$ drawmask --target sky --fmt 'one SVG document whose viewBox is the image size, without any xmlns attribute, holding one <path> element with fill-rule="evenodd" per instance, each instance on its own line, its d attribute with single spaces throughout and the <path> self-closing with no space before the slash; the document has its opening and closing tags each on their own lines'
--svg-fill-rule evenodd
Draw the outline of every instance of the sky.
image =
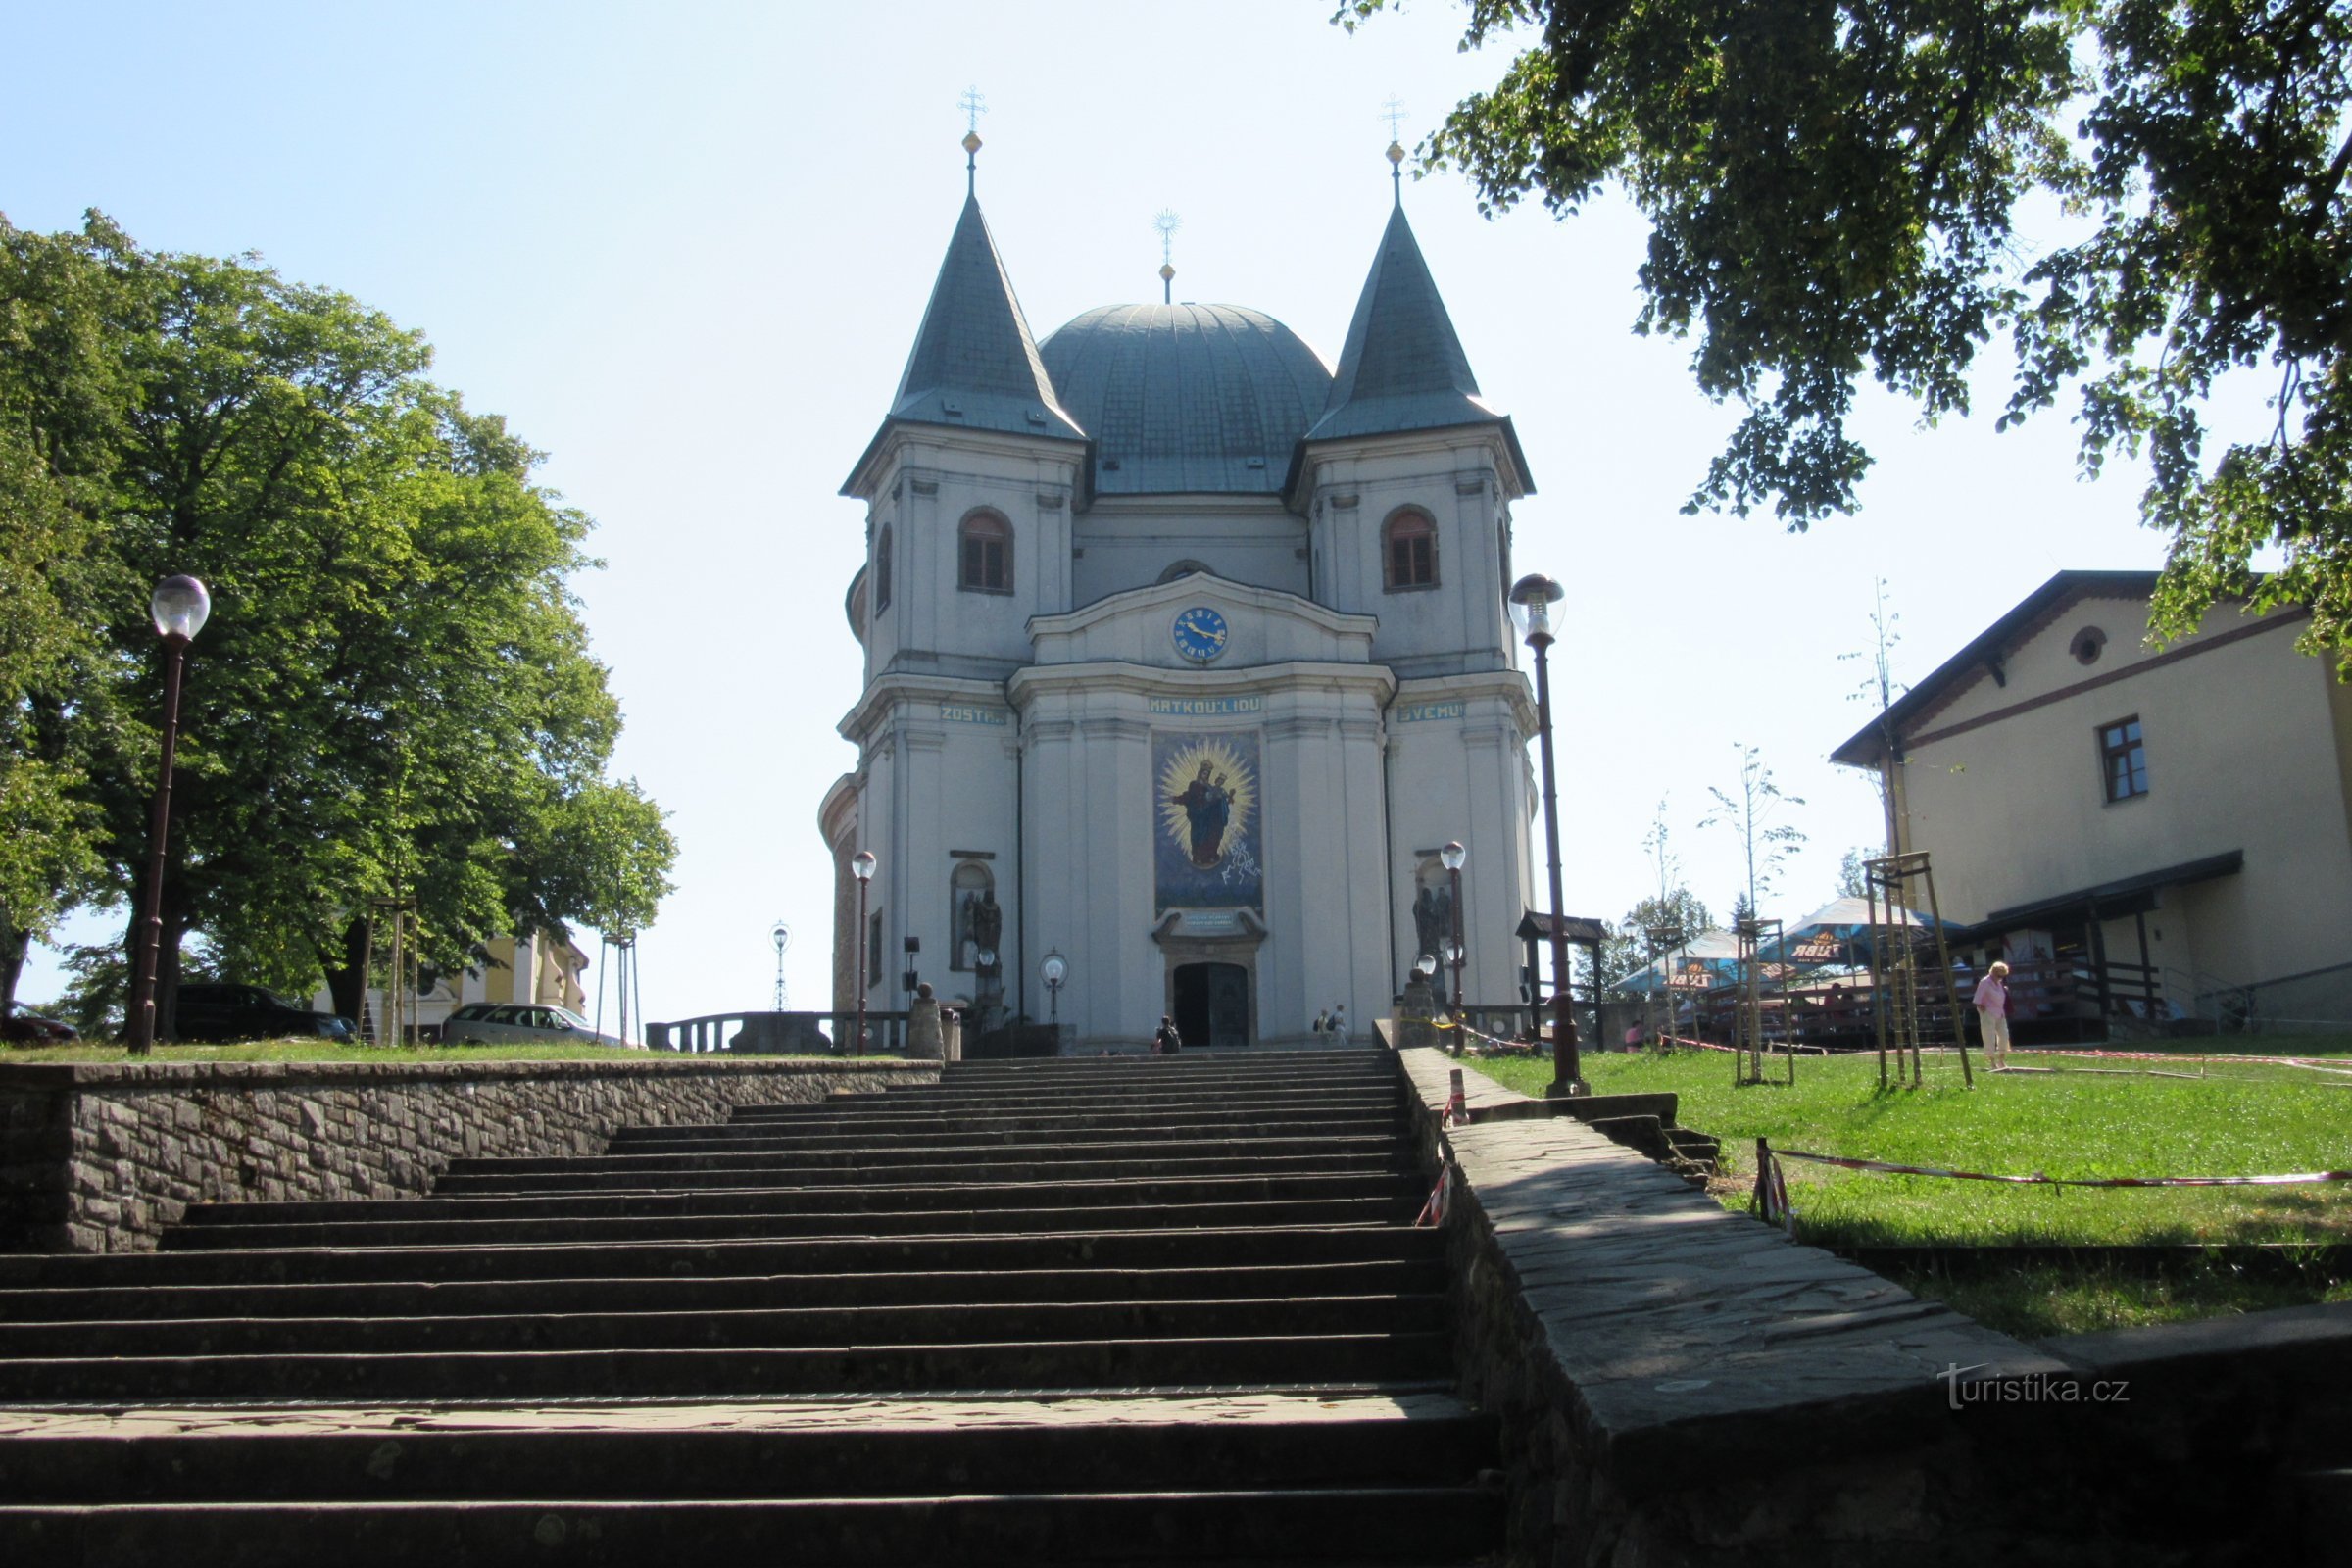
<svg viewBox="0 0 2352 1568">
<path fill-rule="evenodd" d="M 638 946 L 647 1016 L 660 1019 L 766 1006 L 782 918 L 793 1004 L 826 1005 L 831 882 L 816 808 L 855 754 L 835 731 L 861 679 L 842 596 L 862 556 L 862 507 L 836 494 L 890 404 L 964 192 L 965 89 L 985 97 L 977 193 L 1037 336 L 1094 306 L 1156 297 L 1160 211 L 1178 213 L 1176 298 L 1262 309 L 1335 361 L 1391 202 L 1384 104 L 1398 102 L 1407 145 L 1508 64 L 1504 47 L 1460 54 L 1461 5 L 1422 0 L 1349 34 L 1328 24 L 1334 0 L 844 5 L 562 0 L 249 5 L 0 0 L 13 67 L 0 106 L 0 211 L 21 228 L 67 229 L 97 207 L 150 249 L 259 256 L 289 279 L 342 289 L 431 338 L 438 379 L 549 454 L 540 478 L 595 517 L 601 567 L 573 584 L 627 721 L 613 762 L 664 807 L 681 847 L 673 892 Z M 1916 680 L 2057 570 L 2155 568 L 2164 541 L 2137 526 L 2138 464 L 2082 483 L 2063 411 L 1996 435 L 2002 358 L 1986 354 L 1974 416 L 1923 428 L 1913 407 L 1871 392 L 1856 426 L 1877 459 L 1857 514 L 1791 535 L 1768 515 L 1680 514 L 1736 416 L 1692 388 L 1689 343 L 1635 335 L 1642 220 L 1612 194 L 1562 220 L 1534 205 L 1489 220 L 1457 173 L 1407 181 L 1406 208 L 1485 394 L 1515 420 L 1537 487 L 1515 510 L 1515 563 L 1567 585 L 1552 667 L 1569 912 L 1619 917 L 1657 881 L 1643 839 L 1661 810 L 1682 879 L 1721 916 L 1742 880 L 1738 837 L 1704 818 L 1751 745 L 1789 800 L 1780 819 L 1808 835 L 1761 907 L 1791 919 L 1833 897 L 1841 854 L 1880 837 L 1873 785 L 1826 757 L 1875 710 L 1860 701 L 1876 584 L 1894 613 L 1896 675 Z M 63 985 L 49 952 L 29 964 L 19 995 L 38 1003 Z M 111 938 L 119 916 L 70 921 L 60 941 Z M 2027 226 L 2022 253 L 2057 238 Z"/>
</svg>

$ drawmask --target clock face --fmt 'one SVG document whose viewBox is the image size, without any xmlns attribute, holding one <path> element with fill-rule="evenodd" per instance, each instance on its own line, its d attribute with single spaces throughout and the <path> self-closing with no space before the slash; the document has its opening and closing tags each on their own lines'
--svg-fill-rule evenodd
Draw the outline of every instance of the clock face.
<svg viewBox="0 0 2352 1568">
<path fill-rule="evenodd" d="M 1229 634 L 1226 620 L 1217 611 L 1206 607 L 1193 607 L 1181 612 L 1175 619 L 1172 630 L 1175 647 L 1182 656 L 1196 662 L 1204 663 L 1211 662 L 1222 652 Z"/>
</svg>

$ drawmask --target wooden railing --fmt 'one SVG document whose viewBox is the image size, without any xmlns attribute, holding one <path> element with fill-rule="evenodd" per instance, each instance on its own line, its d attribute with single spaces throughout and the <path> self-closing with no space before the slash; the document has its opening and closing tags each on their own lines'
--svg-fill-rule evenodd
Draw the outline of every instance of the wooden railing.
<svg viewBox="0 0 2352 1568">
<path fill-rule="evenodd" d="M 849 1043 L 856 1031 L 858 1014 L 841 1012 L 764 1011 L 714 1014 L 645 1026 L 648 1049 L 694 1054 L 850 1054 Z M 904 1054 L 907 1012 L 869 1012 L 864 1015 L 867 1034 L 863 1054 L 895 1055 Z"/>
</svg>

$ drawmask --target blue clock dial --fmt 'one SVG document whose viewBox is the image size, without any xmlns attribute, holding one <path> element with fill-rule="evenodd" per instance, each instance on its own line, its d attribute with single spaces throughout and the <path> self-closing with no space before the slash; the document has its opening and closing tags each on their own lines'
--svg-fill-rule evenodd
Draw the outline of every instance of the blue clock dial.
<svg viewBox="0 0 2352 1568">
<path fill-rule="evenodd" d="M 1176 650 L 1186 659 L 1202 663 L 1210 662 L 1222 652 L 1229 634 L 1226 620 L 1217 611 L 1206 607 L 1192 607 L 1181 612 L 1174 621 L 1172 633 Z"/>
</svg>

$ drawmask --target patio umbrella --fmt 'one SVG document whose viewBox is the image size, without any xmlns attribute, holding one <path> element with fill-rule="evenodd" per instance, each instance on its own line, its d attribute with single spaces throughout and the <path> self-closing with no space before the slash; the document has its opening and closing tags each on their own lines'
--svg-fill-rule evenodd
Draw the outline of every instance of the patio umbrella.
<svg viewBox="0 0 2352 1568">
<path fill-rule="evenodd" d="M 1782 939 L 1769 956 L 1800 968 L 1834 964 L 1865 965 L 1870 961 L 1872 930 L 1868 899 L 1846 896 L 1834 901 L 1785 928 Z M 1935 918 L 1907 908 L 1880 905 L 1881 923 L 1900 924 L 1926 935 L 1934 930 Z M 1948 933 L 1961 929 L 1955 922 L 1945 921 L 1941 924 Z"/>
<path fill-rule="evenodd" d="M 1660 956 L 1656 960 L 1615 983 L 1613 990 L 1638 994 L 1709 990 L 1732 981 L 1738 970 L 1739 940 L 1732 932 L 1718 928 L 1701 934 Z"/>
</svg>

